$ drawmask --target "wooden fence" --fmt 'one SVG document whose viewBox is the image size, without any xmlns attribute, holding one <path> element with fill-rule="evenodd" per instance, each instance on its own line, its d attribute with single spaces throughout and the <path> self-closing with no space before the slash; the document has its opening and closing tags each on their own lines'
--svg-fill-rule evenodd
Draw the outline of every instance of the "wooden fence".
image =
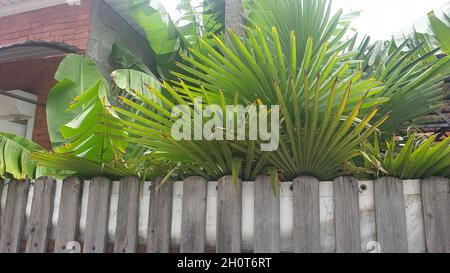
<svg viewBox="0 0 450 273">
<path fill-rule="evenodd" d="M 182 182 L 167 183 L 159 191 L 155 190 L 160 181 L 140 183 L 136 178 L 125 178 L 116 183 L 102 177 L 82 182 L 77 177 L 59 181 L 44 177 L 32 182 L 8 180 L 0 189 L 1 203 L 0 252 L 184 252 L 394 252 L 450 252 L 450 197 L 449 180 L 444 178 L 431 178 L 423 180 L 401 180 L 394 178 L 381 178 L 375 181 L 360 181 L 351 177 L 341 177 L 329 182 L 321 182 L 311 177 L 300 177 L 291 182 L 281 183 L 279 195 L 274 194 L 268 177 L 262 177 L 253 182 L 241 182 L 235 187 L 228 176 L 216 182 L 210 182 L 198 177 L 191 177 Z"/>
</svg>

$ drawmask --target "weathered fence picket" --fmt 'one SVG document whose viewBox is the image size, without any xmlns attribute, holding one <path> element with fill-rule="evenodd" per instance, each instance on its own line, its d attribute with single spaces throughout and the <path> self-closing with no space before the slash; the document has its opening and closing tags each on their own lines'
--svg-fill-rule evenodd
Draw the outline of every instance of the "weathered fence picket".
<svg viewBox="0 0 450 273">
<path fill-rule="evenodd" d="M 86 221 L 86 226 L 84 246 L 83 253 L 102 253 L 106 251 L 107 237 L 107 232 L 109 216 L 109 211 L 112 184 L 109 179 L 102 177 L 96 177 L 90 181 Z"/>
<path fill-rule="evenodd" d="M 62 183 L 61 197 L 60 201 L 57 226 L 56 231 L 54 251 L 56 253 L 63 253 L 68 251 L 67 244 L 77 240 L 79 228 L 79 221 L 81 206 L 82 187 L 83 183 L 79 178 L 72 177 L 70 178 L 66 178 Z"/>
<path fill-rule="evenodd" d="M 335 220 L 336 251 L 339 253 L 356 253 L 361 252 L 360 216 L 359 205 L 359 187 L 357 178 L 347 177 L 339 177 L 334 180 Z"/>
<path fill-rule="evenodd" d="M 381 247 L 381 252 L 386 253 L 403 253 L 408 252 L 408 243 L 406 223 L 405 206 L 403 190 L 403 182 L 399 179 L 391 177 L 378 178 L 374 183 L 374 191 L 376 215 L 376 222 L 377 240 Z"/>
<path fill-rule="evenodd" d="M 136 178 L 127 177 L 116 183 L 100 176 L 85 184 L 77 178 L 68 178 L 61 182 L 45 177 L 39 179 L 30 187 L 29 181 L 7 181 L 0 199 L 1 224 L 0 229 L 0 252 L 42 252 L 51 251 L 54 242 L 54 252 L 81 252 L 83 244 L 84 252 L 136 252 L 138 242 L 141 250 L 146 243 L 148 252 L 238 252 L 434 252 L 449 252 L 450 241 L 450 187 L 448 179 L 435 177 L 422 180 L 403 180 L 387 177 L 372 181 L 360 181 L 351 177 L 340 177 L 332 181 L 319 181 L 312 177 L 300 177 L 291 182 L 282 182 L 278 194 L 274 193 L 270 177 L 264 176 L 253 182 L 239 182 L 234 186 L 231 177 L 222 178 L 219 182 L 210 182 L 198 177 L 191 177 L 182 182 L 168 182 L 159 188 L 162 179 L 143 184 Z M 106 250 L 106 244 L 115 248 Z M 142 184 L 146 186 L 141 196 Z"/>
<path fill-rule="evenodd" d="M 294 207 L 293 252 L 296 253 L 317 253 L 321 252 L 320 235 L 320 213 L 319 190 L 319 180 L 312 177 L 300 177 L 293 180 L 294 201 Z"/>
<path fill-rule="evenodd" d="M 173 191 L 173 185 L 171 181 L 167 181 L 165 186 L 159 187 L 163 180 L 162 178 L 157 178 L 153 184 L 152 182 L 150 193 L 150 205 L 148 219 L 147 248 L 147 252 L 152 253 L 166 253 L 170 252 L 171 242 L 172 209 Z"/>
<path fill-rule="evenodd" d="M 118 206 L 117 219 L 115 233 L 115 242 L 114 253 L 133 253 L 137 251 L 138 235 L 139 205 L 140 179 L 133 177 L 126 177 L 121 180 L 120 184 Z"/>
<path fill-rule="evenodd" d="M 180 253 L 201 253 L 205 252 L 206 242 L 206 208 L 207 186 L 207 182 L 204 178 L 198 177 L 191 177 L 184 180 L 183 187 L 183 195 L 182 216 L 180 240 Z"/>
<path fill-rule="evenodd" d="M 233 183 L 231 175 L 221 178 L 218 182 L 218 192 L 216 233 L 216 252 L 221 253 L 237 253 L 241 252 L 242 244 L 242 230 L 241 226 L 242 220 L 242 181 L 238 179 L 237 183 Z"/>
<path fill-rule="evenodd" d="M 47 251 L 49 230 L 51 226 L 51 221 L 53 213 L 53 206 L 56 182 L 53 178 L 47 177 L 42 177 L 37 179 L 34 185 L 34 191 L 31 212 L 30 221 L 27 233 L 26 253 L 43 253 Z"/>
<path fill-rule="evenodd" d="M 279 192 L 274 192 L 270 177 L 266 176 L 262 176 L 257 178 L 254 185 L 254 253 L 276 253 L 280 252 L 280 200 Z"/>
<path fill-rule="evenodd" d="M 27 201 L 29 185 L 29 181 L 17 180 L 11 180 L 8 184 L 8 189 L 6 202 L 2 217 L 2 228 L 0 236 L 0 253 L 15 253 L 19 252 L 22 238 L 22 231 L 25 220 L 25 212 Z"/>
<path fill-rule="evenodd" d="M 450 253 L 450 187 L 448 179 L 434 177 L 436 178 L 432 178 L 421 180 L 421 188 L 423 208 L 425 231 L 426 245 L 428 252 L 439 253 Z"/>
</svg>

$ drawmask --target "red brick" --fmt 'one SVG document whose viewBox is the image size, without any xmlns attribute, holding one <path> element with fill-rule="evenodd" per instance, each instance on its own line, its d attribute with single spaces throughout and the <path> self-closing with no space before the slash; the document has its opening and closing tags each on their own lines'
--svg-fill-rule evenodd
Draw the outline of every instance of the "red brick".
<svg viewBox="0 0 450 273">
<path fill-rule="evenodd" d="M 92 4 L 90 0 L 83 0 L 79 6 L 71 6 L 65 4 L 28 12 L 4 17 L 0 17 L 0 47 L 2 46 L 30 41 L 65 42 L 72 46 L 76 46 L 83 53 L 87 48 L 87 39 L 80 40 L 81 34 L 86 35 L 82 37 L 88 37 L 90 30 L 90 20 Z M 70 36 L 76 36 L 71 38 Z"/>
</svg>

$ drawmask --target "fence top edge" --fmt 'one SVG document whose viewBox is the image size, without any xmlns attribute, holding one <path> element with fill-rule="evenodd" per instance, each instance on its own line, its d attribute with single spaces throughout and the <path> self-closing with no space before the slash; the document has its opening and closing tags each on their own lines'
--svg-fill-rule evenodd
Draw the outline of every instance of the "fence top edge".
<svg viewBox="0 0 450 273">
<path fill-rule="evenodd" d="M 432 176 L 427 178 L 409 179 L 402 179 L 397 177 L 389 176 L 385 176 L 374 179 L 359 179 L 355 177 L 351 176 L 343 176 L 337 177 L 332 180 L 319 180 L 315 177 L 311 176 L 301 176 L 291 181 L 280 181 L 280 183 L 293 183 L 294 180 L 305 178 L 312 178 L 317 181 L 321 183 L 334 183 L 335 180 L 342 177 L 347 178 L 355 178 L 359 182 L 363 183 L 368 182 L 374 182 L 387 179 L 394 179 L 406 182 L 413 182 L 429 180 L 440 179 L 450 181 L 450 179 L 446 177 Z M 21 181 L 31 183 L 34 181 L 41 179 L 48 178 L 58 181 L 67 181 L 71 179 L 77 179 L 82 182 L 87 181 L 91 181 L 99 179 L 107 179 L 111 182 L 120 182 L 126 179 L 131 179 L 129 178 L 137 179 L 144 183 L 150 183 L 156 181 L 157 179 L 142 181 L 138 178 L 134 176 L 124 177 L 119 180 L 113 180 L 106 177 L 101 176 L 97 176 L 90 179 L 83 179 L 79 177 L 73 176 L 69 176 L 65 178 L 61 179 L 55 179 L 50 176 L 44 176 L 33 179 L 24 179 L 4 178 L 0 178 L 0 182 Z M 191 176 L 181 180 L 171 180 L 172 183 L 181 183 L 189 179 L 201 179 L 208 183 L 216 183 L 220 181 L 226 177 L 224 177 L 213 181 L 205 179 L 199 176 Z M 242 183 L 253 183 L 257 180 L 251 181 L 243 180 L 239 179 L 238 181 Z"/>
</svg>

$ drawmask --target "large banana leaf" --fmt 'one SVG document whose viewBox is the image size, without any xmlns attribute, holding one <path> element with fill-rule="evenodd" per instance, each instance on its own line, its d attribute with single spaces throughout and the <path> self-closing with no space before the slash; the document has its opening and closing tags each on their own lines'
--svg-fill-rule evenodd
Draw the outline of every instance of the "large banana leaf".
<svg viewBox="0 0 450 273">
<path fill-rule="evenodd" d="M 55 150 L 59 153 L 70 154 L 99 163 L 109 162 L 118 154 L 124 153 L 127 145 L 127 142 L 109 138 L 106 134 L 114 134 L 126 136 L 124 132 L 120 130 L 121 121 L 116 114 L 110 107 L 107 96 L 108 89 L 104 80 L 98 80 L 96 84 L 91 87 L 82 94 L 74 98 L 68 110 L 81 109 L 81 113 L 68 123 L 61 127 L 61 134 L 67 141 L 65 145 Z M 117 128 L 111 128 L 104 125 L 106 119 L 116 124 Z"/>
<path fill-rule="evenodd" d="M 89 179 L 100 175 L 105 176 L 113 180 L 128 176 L 133 176 L 137 175 L 133 169 L 129 169 L 124 163 L 119 161 L 115 162 L 107 162 L 100 164 L 98 162 L 68 154 L 62 154 L 45 151 L 33 151 L 30 155 L 30 160 L 41 166 L 49 168 L 70 171 L 74 175 L 81 178 Z"/>
<path fill-rule="evenodd" d="M 154 75 L 153 74 L 150 69 L 146 64 L 130 51 L 116 43 L 114 43 L 112 49 L 111 58 L 116 65 L 121 69 L 130 69 L 140 71 L 150 75 Z"/>
<path fill-rule="evenodd" d="M 62 169 L 51 169 L 39 166 L 38 166 L 28 158 L 32 152 L 40 152 L 45 150 L 41 146 L 23 137 L 3 132 L 0 132 L 0 177 L 5 177 L 19 179 L 34 179 L 38 177 L 50 175 L 63 175 Z"/>
<path fill-rule="evenodd" d="M 157 101 L 160 100 L 155 96 L 148 89 L 148 85 L 160 91 L 161 89 L 161 83 L 157 80 L 153 74 L 144 73 L 136 70 L 126 69 L 120 69 L 115 71 L 110 75 L 117 87 L 126 92 L 129 96 L 134 96 L 135 91 L 142 93 L 148 98 Z"/>
<path fill-rule="evenodd" d="M 50 137 L 53 147 L 56 148 L 65 143 L 65 139 L 61 134 L 60 127 L 74 119 L 82 110 L 81 108 L 74 111 L 66 111 L 69 104 L 72 102 L 73 98 L 82 94 L 86 90 L 95 84 L 98 80 L 103 78 L 101 73 L 93 61 L 89 57 L 75 54 L 71 54 L 64 58 L 55 74 L 55 78 L 58 82 L 49 93 L 46 110 L 47 112 L 47 123 Z"/>
<path fill-rule="evenodd" d="M 214 34 L 219 35 L 223 28 L 224 23 L 219 15 L 221 7 L 220 4 L 204 3 L 202 10 L 192 4 L 190 0 L 180 0 L 177 8 L 181 15 L 177 21 L 173 21 L 158 0 L 129 0 L 130 9 L 132 17 L 145 32 L 149 43 L 155 55 L 157 64 L 157 73 L 163 80 L 168 80 L 173 79 L 169 71 L 176 70 L 175 62 L 181 62 L 180 54 L 189 54 L 188 47 L 198 48 L 201 37 L 207 38 Z M 211 43 L 213 41 L 206 39 Z"/>
<path fill-rule="evenodd" d="M 179 52 L 186 49 L 188 45 L 188 41 L 184 39 L 177 27 L 163 7 L 158 1 L 152 0 L 129 0 L 131 14 L 133 18 L 141 28 L 145 31 L 149 44 L 153 51 L 156 57 L 158 74 L 165 79 L 169 77 L 168 71 L 175 68 L 174 63 L 179 57 Z"/>
<path fill-rule="evenodd" d="M 225 22 L 225 0 L 203 0 L 203 6 L 202 23 L 206 28 L 208 33 L 218 35 L 224 32 Z"/>
</svg>

